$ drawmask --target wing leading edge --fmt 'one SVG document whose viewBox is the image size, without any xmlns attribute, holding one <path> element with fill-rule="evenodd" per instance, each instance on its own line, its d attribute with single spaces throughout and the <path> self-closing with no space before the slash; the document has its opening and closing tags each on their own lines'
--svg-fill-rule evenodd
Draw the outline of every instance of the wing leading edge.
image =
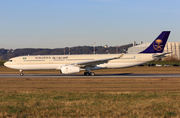
<svg viewBox="0 0 180 118">
<path fill-rule="evenodd" d="M 80 62 L 72 64 L 73 65 L 78 65 L 82 67 L 87 67 L 88 66 L 93 67 L 97 65 L 107 63 L 108 61 L 121 58 L 124 54 L 123 52 L 122 54 L 117 57 L 109 58 L 100 59 L 89 61 Z"/>
</svg>

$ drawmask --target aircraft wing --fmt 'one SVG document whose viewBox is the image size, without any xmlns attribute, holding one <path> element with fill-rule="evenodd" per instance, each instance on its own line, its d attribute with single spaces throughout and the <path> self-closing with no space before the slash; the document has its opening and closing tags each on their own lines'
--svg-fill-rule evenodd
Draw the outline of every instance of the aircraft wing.
<svg viewBox="0 0 180 118">
<path fill-rule="evenodd" d="M 123 52 L 122 54 L 117 57 L 109 58 L 100 59 L 88 61 L 81 62 L 75 63 L 72 65 L 77 65 L 85 67 L 88 66 L 95 66 L 101 64 L 107 63 L 109 61 L 114 59 L 118 59 L 122 57 L 124 54 Z"/>
</svg>

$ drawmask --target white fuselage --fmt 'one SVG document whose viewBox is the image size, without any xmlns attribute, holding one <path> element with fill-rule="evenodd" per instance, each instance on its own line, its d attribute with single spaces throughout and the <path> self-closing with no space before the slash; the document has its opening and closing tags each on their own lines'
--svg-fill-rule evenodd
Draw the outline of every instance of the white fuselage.
<svg viewBox="0 0 180 118">
<path fill-rule="evenodd" d="M 12 58 L 4 64 L 5 66 L 13 69 L 24 70 L 59 70 L 60 67 L 66 65 L 74 64 L 75 63 L 88 61 L 100 59 L 116 57 L 120 55 L 121 54 L 92 54 L 90 55 L 46 55 L 28 56 L 21 56 Z M 152 54 L 125 54 L 119 59 L 110 60 L 109 62 L 102 64 L 97 65 L 91 69 L 115 68 L 123 68 L 130 67 L 138 65 L 149 62 L 154 60 Z M 81 69 L 84 69 L 82 66 Z"/>
</svg>

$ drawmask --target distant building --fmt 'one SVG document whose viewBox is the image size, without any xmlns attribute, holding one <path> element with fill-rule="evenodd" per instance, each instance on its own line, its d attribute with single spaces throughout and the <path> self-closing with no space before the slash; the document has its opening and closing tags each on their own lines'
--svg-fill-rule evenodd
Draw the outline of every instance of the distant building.
<svg viewBox="0 0 180 118">
<path fill-rule="evenodd" d="M 143 41 L 140 41 L 140 45 L 143 44 Z"/>
<path fill-rule="evenodd" d="M 136 46 L 136 41 L 134 41 L 133 44 L 133 46 Z"/>
<path fill-rule="evenodd" d="M 170 54 L 169 55 L 174 57 L 178 59 L 180 59 L 180 42 L 167 42 L 165 48 L 164 47 L 164 52 L 173 52 Z M 146 49 L 151 43 L 145 43 L 143 44 L 132 47 L 131 46 L 128 50 L 128 54 L 136 54 Z"/>
<path fill-rule="evenodd" d="M 105 45 L 104 48 L 108 48 L 108 45 Z"/>
</svg>

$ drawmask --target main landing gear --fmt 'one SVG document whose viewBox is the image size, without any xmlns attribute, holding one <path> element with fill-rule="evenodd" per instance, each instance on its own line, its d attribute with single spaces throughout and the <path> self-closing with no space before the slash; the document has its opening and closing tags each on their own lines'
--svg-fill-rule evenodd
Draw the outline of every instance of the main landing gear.
<svg viewBox="0 0 180 118">
<path fill-rule="evenodd" d="M 96 74 L 93 72 L 89 72 L 85 71 L 84 74 L 86 76 L 94 76 Z"/>
<path fill-rule="evenodd" d="M 86 71 L 84 73 L 85 76 L 94 76 L 96 74 L 93 72 L 91 72 L 91 67 L 86 67 L 85 69 Z"/>
<path fill-rule="evenodd" d="M 20 76 L 23 76 L 24 75 L 22 70 L 20 70 Z"/>
</svg>

